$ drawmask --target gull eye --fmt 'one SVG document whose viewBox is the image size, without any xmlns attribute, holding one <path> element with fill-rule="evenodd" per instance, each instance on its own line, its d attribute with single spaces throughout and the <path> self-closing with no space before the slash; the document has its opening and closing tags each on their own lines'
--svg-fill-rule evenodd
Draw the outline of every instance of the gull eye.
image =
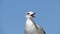
<svg viewBox="0 0 60 34">
<path fill-rule="evenodd" d="M 28 16 L 30 13 L 27 13 Z"/>
</svg>

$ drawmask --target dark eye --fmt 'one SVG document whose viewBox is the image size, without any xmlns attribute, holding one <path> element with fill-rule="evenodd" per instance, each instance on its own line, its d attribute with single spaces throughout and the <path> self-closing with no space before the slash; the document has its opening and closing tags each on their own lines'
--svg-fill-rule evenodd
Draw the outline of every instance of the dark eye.
<svg viewBox="0 0 60 34">
<path fill-rule="evenodd" d="M 27 13 L 28 16 L 30 13 Z"/>
</svg>

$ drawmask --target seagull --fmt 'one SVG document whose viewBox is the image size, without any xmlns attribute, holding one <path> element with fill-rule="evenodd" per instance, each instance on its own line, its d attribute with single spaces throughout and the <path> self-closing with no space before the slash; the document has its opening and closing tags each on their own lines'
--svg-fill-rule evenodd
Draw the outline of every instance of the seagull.
<svg viewBox="0 0 60 34">
<path fill-rule="evenodd" d="M 25 34 L 46 34 L 43 28 L 37 24 L 35 22 L 33 19 L 35 17 L 35 13 L 31 11 L 30 11 L 26 13 L 26 21 L 25 30 Z"/>
</svg>

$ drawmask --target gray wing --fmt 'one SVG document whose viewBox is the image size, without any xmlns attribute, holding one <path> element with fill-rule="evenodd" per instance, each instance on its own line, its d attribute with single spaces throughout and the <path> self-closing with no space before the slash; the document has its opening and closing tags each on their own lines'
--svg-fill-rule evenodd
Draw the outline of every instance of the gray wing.
<svg viewBox="0 0 60 34">
<path fill-rule="evenodd" d="M 36 29 L 41 30 L 41 32 L 42 34 L 46 34 L 46 33 L 42 27 L 37 24 L 33 21 L 34 25 L 35 25 Z"/>
<path fill-rule="evenodd" d="M 41 34 L 46 34 L 46 33 L 42 27 L 37 24 L 35 24 L 35 25 L 39 32 L 41 32 Z"/>
<path fill-rule="evenodd" d="M 36 28 L 39 34 L 46 34 L 44 30 L 43 31 L 43 27 L 42 29 L 39 25 L 35 25 Z M 26 28 L 24 32 L 26 33 L 24 34 L 32 34 L 30 32 L 26 31 Z"/>
</svg>

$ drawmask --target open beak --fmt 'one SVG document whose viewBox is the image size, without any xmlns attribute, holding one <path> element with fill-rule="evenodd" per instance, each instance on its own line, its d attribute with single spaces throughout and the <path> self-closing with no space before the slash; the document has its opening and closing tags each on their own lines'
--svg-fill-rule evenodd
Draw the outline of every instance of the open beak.
<svg viewBox="0 0 60 34">
<path fill-rule="evenodd" d="M 35 13 L 30 15 L 33 17 L 35 17 Z"/>
</svg>

